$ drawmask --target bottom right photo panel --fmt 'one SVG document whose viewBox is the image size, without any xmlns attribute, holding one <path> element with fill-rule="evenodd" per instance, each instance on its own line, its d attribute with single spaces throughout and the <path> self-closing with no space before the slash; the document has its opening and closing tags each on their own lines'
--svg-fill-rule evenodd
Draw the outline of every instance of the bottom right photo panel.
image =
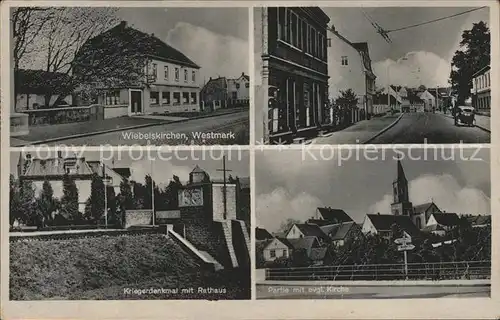
<svg viewBox="0 0 500 320">
<path fill-rule="evenodd" d="M 263 150 L 255 152 L 255 278 L 257 299 L 363 299 L 460 298 L 491 297 L 491 201 L 490 150 L 486 147 L 444 147 L 430 146 L 418 148 L 373 148 L 330 146 L 305 146 L 301 149 Z"/>
</svg>

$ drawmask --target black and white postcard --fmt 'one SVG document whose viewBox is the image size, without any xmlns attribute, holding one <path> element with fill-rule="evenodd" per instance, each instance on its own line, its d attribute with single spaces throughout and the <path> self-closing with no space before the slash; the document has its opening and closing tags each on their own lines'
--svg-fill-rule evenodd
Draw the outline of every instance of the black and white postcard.
<svg viewBox="0 0 500 320">
<path fill-rule="evenodd" d="M 491 287 L 491 259 L 492 249 L 490 159 L 489 150 L 432 148 L 426 149 L 381 149 L 371 152 L 353 149 L 335 149 L 338 153 L 315 150 L 264 151 L 256 154 L 256 208 L 255 255 L 257 272 L 256 281 L 256 294 L 258 299 L 365 299 L 490 297 Z"/>
<path fill-rule="evenodd" d="M 216 150 L 207 153 L 187 151 L 167 153 L 141 152 L 11 152 L 9 232 L 10 260 L 10 300 L 76 300 L 197 299 L 250 299 L 250 196 L 248 152 L 227 152 Z"/>
<path fill-rule="evenodd" d="M 11 100 L 11 146 L 43 144 L 94 145 L 232 145 L 249 143 L 249 104 L 250 80 L 248 72 L 248 8 L 196 8 L 42 7 L 11 7 L 11 77 L 14 81 Z"/>
</svg>

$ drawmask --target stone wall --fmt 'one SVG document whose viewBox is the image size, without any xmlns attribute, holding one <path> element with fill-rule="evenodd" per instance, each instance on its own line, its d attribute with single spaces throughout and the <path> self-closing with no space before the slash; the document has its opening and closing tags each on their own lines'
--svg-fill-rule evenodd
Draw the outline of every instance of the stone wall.
<svg viewBox="0 0 500 320">
<path fill-rule="evenodd" d="M 124 228 L 128 228 L 132 226 L 143 225 L 152 225 L 152 213 L 151 209 L 146 209 L 144 210 L 128 210 L 125 212 L 124 221 Z"/>
</svg>

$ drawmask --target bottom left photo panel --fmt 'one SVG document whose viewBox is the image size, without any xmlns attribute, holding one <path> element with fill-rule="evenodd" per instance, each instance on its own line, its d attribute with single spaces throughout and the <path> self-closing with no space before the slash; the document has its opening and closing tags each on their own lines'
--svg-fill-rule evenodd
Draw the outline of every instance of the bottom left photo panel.
<svg viewBox="0 0 500 320">
<path fill-rule="evenodd" d="M 10 158 L 9 238 L 10 248 L 9 282 L 10 300 L 97 300 L 182 299 L 238 300 L 251 298 L 250 254 L 250 203 L 249 152 L 245 150 L 224 150 L 220 149 L 163 151 L 141 150 L 76 151 L 46 150 L 11 151 Z"/>
</svg>

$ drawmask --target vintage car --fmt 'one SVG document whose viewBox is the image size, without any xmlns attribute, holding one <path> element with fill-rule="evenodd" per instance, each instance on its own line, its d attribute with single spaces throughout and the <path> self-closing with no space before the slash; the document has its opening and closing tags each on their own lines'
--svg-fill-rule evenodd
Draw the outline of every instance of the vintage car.
<svg viewBox="0 0 500 320">
<path fill-rule="evenodd" d="M 463 125 L 474 126 L 475 114 L 475 112 L 474 107 L 470 106 L 459 106 L 454 116 L 455 116 L 455 125 Z"/>
</svg>

